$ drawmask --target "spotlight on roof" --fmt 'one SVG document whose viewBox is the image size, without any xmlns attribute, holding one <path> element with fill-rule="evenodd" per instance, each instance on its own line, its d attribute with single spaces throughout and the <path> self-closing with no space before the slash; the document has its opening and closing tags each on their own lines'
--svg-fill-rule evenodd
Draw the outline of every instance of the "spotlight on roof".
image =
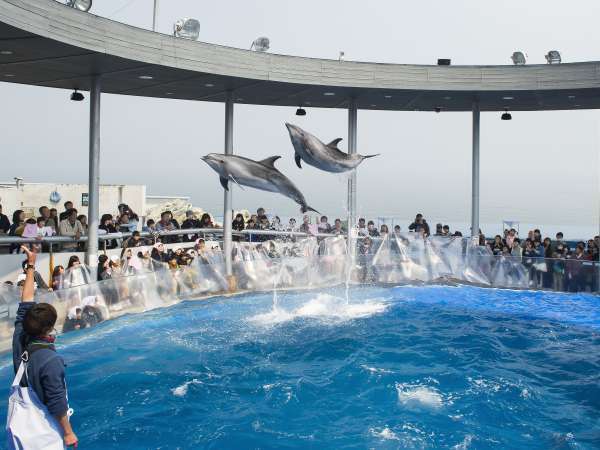
<svg viewBox="0 0 600 450">
<path fill-rule="evenodd" d="M 76 90 L 73 90 L 75 91 L 71 94 L 70 99 L 73 101 L 83 101 L 85 97 L 84 96 L 84 95 Z"/>
<path fill-rule="evenodd" d="M 447 66 L 451 65 L 451 59 L 442 58 L 437 60 L 437 65 L 442 66 Z"/>
<path fill-rule="evenodd" d="M 92 0 L 67 0 L 66 5 L 68 6 L 84 12 L 88 12 L 91 9 L 92 5 Z"/>
<path fill-rule="evenodd" d="M 340 62 L 344 61 L 345 57 L 345 52 L 340 50 L 338 59 Z"/>
<path fill-rule="evenodd" d="M 548 64 L 557 64 L 561 63 L 561 56 L 559 51 L 555 50 L 550 50 L 545 56 L 546 60 Z"/>
<path fill-rule="evenodd" d="M 441 107 L 437 106 L 439 107 L 435 107 L 434 110 L 436 113 L 440 113 L 441 111 Z"/>
<path fill-rule="evenodd" d="M 180 38 L 192 40 L 197 40 L 199 36 L 200 30 L 200 24 L 198 20 L 190 18 L 179 19 L 173 26 L 174 32 L 174 36 Z"/>
<path fill-rule="evenodd" d="M 501 115 L 501 120 L 505 121 L 512 120 L 512 115 L 508 112 L 508 108 L 505 108 L 505 112 Z"/>
<path fill-rule="evenodd" d="M 512 54 L 511 58 L 513 62 L 514 65 L 525 65 L 526 63 L 526 56 L 523 52 L 517 51 Z"/>
<path fill-rule="evenodd" d="M 258 37 L 258 38 L 254 40 L 252 44 L 250 49 L 259 52 L 265 52 L 269 50 L 270 46 L 270 42 L 269 38 L 265 37 Z"/>
<path fill-rule="evenodd" d="M 296 111 L 296 115 L 299 116 L 306 116 L 306 110 L 304 109 L 300 106 Z"/>
</svg>

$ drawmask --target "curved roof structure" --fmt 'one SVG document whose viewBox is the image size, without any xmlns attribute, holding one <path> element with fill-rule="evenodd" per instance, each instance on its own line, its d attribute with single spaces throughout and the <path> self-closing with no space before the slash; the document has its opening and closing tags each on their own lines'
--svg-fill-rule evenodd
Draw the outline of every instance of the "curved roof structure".
<svg viewBox="0 0 600 450">
<path fill-rule="evenodd" d="M 543 110 L 600 108 L 600 62 L 514 66 L 440 66 L 372 63 L 306 58 L 257 52 L 186 40 L 137 28 L 70 8 L 53 0 L 0 0 L 0 81 L 59 88 L 89 90 L 91 75 L 102 75 L 102 92 L 126 95 L 223 102 L 229 89 L 234 91 L 234 100 L 238 103 L 285 106 L 346 107 L 350 98 L 355 98 L 358 108 L 385 110 L 432 110 L 437 107 L 450 111 L 470 111 L 474 100 L 479 102 L 481 110 Z"/>
</svg>

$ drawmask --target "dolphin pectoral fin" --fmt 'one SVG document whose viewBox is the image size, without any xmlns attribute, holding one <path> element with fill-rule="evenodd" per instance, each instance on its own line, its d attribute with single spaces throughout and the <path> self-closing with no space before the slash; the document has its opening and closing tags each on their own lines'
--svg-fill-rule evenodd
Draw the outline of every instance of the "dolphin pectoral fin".
<svg viewBox="0 0 600 450">
<path fill-rule="evenodd" d="M 363 159 L 366 159 L 376 157 L 381 155 L 379 154 L 374 154 L 370 155 L 361 155 L 362 160 Z"/>
<path fill-rule="evenodd" d="M 275 163 L 279 158 L 280 160 L 281 156 L 272 156 L 259 161 L 259 163 L 269 167 L 271 168 L 275 168 L 274 162 Z"/>
<path fill-rule="evenodd" d="M 244 190 L 243 186 L 239 184 L 235 178 L 230 174 L 229 177 L 240 189 Z"/>
<path fill-rule="evenodd" d="M 339 142 L 340 142 L 344 139 L 340 138 L 336 138 L 328 144 L 326 145 L 329 147 L 334 149 L 338 149 L 339 151 L 338 146 Z"/>
<path fill-rule="evenodd" d="M 228 191 L 229 190 L 228 183 L 228 179 L 223 177 L 219 177 L 221 186 L 222 185 L 224 189 Z"/>
<path fill-rule="evenodd" d="M 296 164 L 298 167 L 298 168 L 302 168 L 301 163 L 301 158 L 297 153 L 295 156 L 295 160 Z"/>
</svg>

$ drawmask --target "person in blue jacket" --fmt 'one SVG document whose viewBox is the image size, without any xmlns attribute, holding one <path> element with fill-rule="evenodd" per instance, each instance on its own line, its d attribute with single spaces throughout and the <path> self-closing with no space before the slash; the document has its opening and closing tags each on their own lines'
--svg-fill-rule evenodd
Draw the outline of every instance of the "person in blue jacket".
<svg viewBox="0 0 600 450">
<path fill-rule="evenodd" d="M 62 357 L 57 354 L 54 344 L 55 338 L 54 334 L 57 312 L 51 304 L 34 302 L 34 279 L 36 255 L 23 245 L 22 250 L 27 256 L 27 263 L 25 269 L 26 277 L 22 292 L 21 301 L 18 308 L 13 337 L 13 361 L 15 373 L 17 371 L 24 353 L 27 352 L 28 361 L 27 368 L 27 377 L 22 380 L 22 385 L 29 384 L 39 399 L 56 419 L 63 430 L 63 439 L 66 447 L 73 446 L 77 447 L 78 439 L 70 424 L 68 416 L 67 390 L 65 380 L 65 365 Z"/>
</svg>

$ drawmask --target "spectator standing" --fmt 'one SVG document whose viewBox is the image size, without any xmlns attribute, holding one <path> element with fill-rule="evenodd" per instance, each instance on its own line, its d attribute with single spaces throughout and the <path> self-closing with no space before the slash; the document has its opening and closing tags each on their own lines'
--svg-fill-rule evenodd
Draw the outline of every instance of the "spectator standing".
<svg viewBox="0 0 600 450">
<path fill-rule="evenodd" d="M 58 225 L 55 220 L 55 218 L 51 217 L 51 211 L 47 206 L 43 206 L 39 208 L 40 218 L 44 219 L 44 226 L 49 227 L 51 227 L 54 231 L 56 233 L 58 226 Z"/>
<path fill-rule="evenodd" d="M 359 218 L 358 223 L 358 236 L 368 236 L 368 231 L 366 225 L 366 220 L 363 218 Z"/>
<path fill-rule="evenodd" d="M 334 222 L 334 226 L 332 230 L 331 229 L 331 233 L 337 236 L 346 234 L 345 233 L 345 230 L 343 229 L 341 219 L 337 218 L 336 218 Z"/>
<path fill-rule="evenodd" d="M 77 219 L 77 209 L 71 208 L 68 213 L 67 218 L 61 221 L 59 228 L 61 236 L 71 237 L 75 240 L 73 242 L 69 242 L 63 243 L 62 247 L 64 251 L 76 251 L 78 247 L 78 241 L 81 236 L 85 234 L 81 223 Z"/>
<path fill-rule="evenodd" d="M 0 234 L 6 234 L 9 232 L 10 228 L 10 222 L 7 216 L 3 213 L 2 209 L 2 205 L 0 205 Z"/>
<path fill-rule="evenodd" d="M 71 209 L 73 209 L 73 202 L 69 201 L 64 202 L 64 206 L 65 210 L 59 215 L 59 223 L 68 218 L 69 214 Z"/>
<path fill-rule="evenodd" d="M 171 211 L 164 211 L 161 215 L 161 219 L 156 225 L 156 229 L 158 232 L 171 231 L 179 229 L 179 225 L 175 219 L 173 219 Z M 179 242 L 179 236 L 173 235 L 168 235 L 164 236 L 161 236 L 161 241 L 165 243 L 175 243 Z"/>
<path fill-rule="evenodd" d="M 409 231 L 418 232 L 416 233 L 421 233 L 425 236 L 429 236 L 430 235 L 430 231 L 429 226 L 425 219 L 424 219 L 422 213 L 421 215 L 420 213 L 416 215 L 414 222 L 409 225 Z"/>
<path fill-rule="evenodd" d="M 232 231 L 243 231 L 245 227 L 244 218 L 242 214 L 241 213 L 237 213 L 232 223 Z M 238 242 L 242 240 L 242 236 L 237 235 L 233 235 L 232 237 L 233 241 Z"/>
<path fill-rule="evenodd" d="M 181 225 L 181 229 L 188 229 L 201 228 L 201 222 L 197 218 L 192 210 L 188 210 L 186 213 L 186 218 Z M 184 235 L 183 238 L 184 242 L 193 242 L 200 237 L 196 234 L 190 234 L 188 235 Z"/>
<path fill-rule="evenodd" d="M 107 234 L 117 233 L 117 230 L 113 223 L 112 215 L 108 214 L 103 214 L 100 221 L 99 230 L 103 230 Z M 105 243 L 107 249 L 111 249 L 116 248 L 118 245 L 116 238 L 111 240 L 106 240 Z"/>
<path fill-rule="evenodd" d="M 64 267 L 60 265 L 54 267 L 52 275 L 51 285 L 53 290 L 56 291 L 62 289 L 63 287 Z"/>
<path fill-rule="evenodd" d="M 371 220 L 370 220 L 367 225 L 368 235 L 371 237 L 378 237 L 380 236 L 379 232 L 376 228 L 374 222 Z"/>
<path fill-rule="evenodd" d="M 67 394 L 65 379 L 65 365 L 63 360 L 56 352 L 54 345 L 55 337 L 52 332 L 56 323 L 57 315 L 56 309 L 52 305 L 34 302 L 34 276 L 36 257 L 34 253 L 23 247 L 27 256 L 26 277 L 16 318 L 13 339 L 13 359 L 15 374 L 22 363 L 22 356 L 26 351 L 28 355 L 25 367 L 26 373 L 26 383 L 37 396 L 38 400 L 44 404 L 44 413 L 49 413 L 52 421 L 62 429 L 62 440 L 66 447 L 77 446 L 78 439 L 71 427 L 69 420 Z M 34 448 L 29 443 L 14 442 L 16 448 Z M 57 432 L 57 440 L 61 437 Z M 50 448 L 55 448 L 54 443 Z"/>
<path fill-rule="evenodd" d="M 21 236 L 24 230 L 25 222 L 25 212 L 21 210 L 17 210 L 13 212 L 13 218 L 11 226 L 10 226 L 8 234 L 11 236 Z M 20 245 L 16 244 L 10 244 L 10 253 L 18 253 Z"/>
<path fill-rule="evenodd" d="M 331 226 L 328 222 L 328 220 L 327 216 L 321 216 L 320 221 L 318 227 L 318 232 L 321 233 L 327 234 L 331 233 Z"/>
</svg>

